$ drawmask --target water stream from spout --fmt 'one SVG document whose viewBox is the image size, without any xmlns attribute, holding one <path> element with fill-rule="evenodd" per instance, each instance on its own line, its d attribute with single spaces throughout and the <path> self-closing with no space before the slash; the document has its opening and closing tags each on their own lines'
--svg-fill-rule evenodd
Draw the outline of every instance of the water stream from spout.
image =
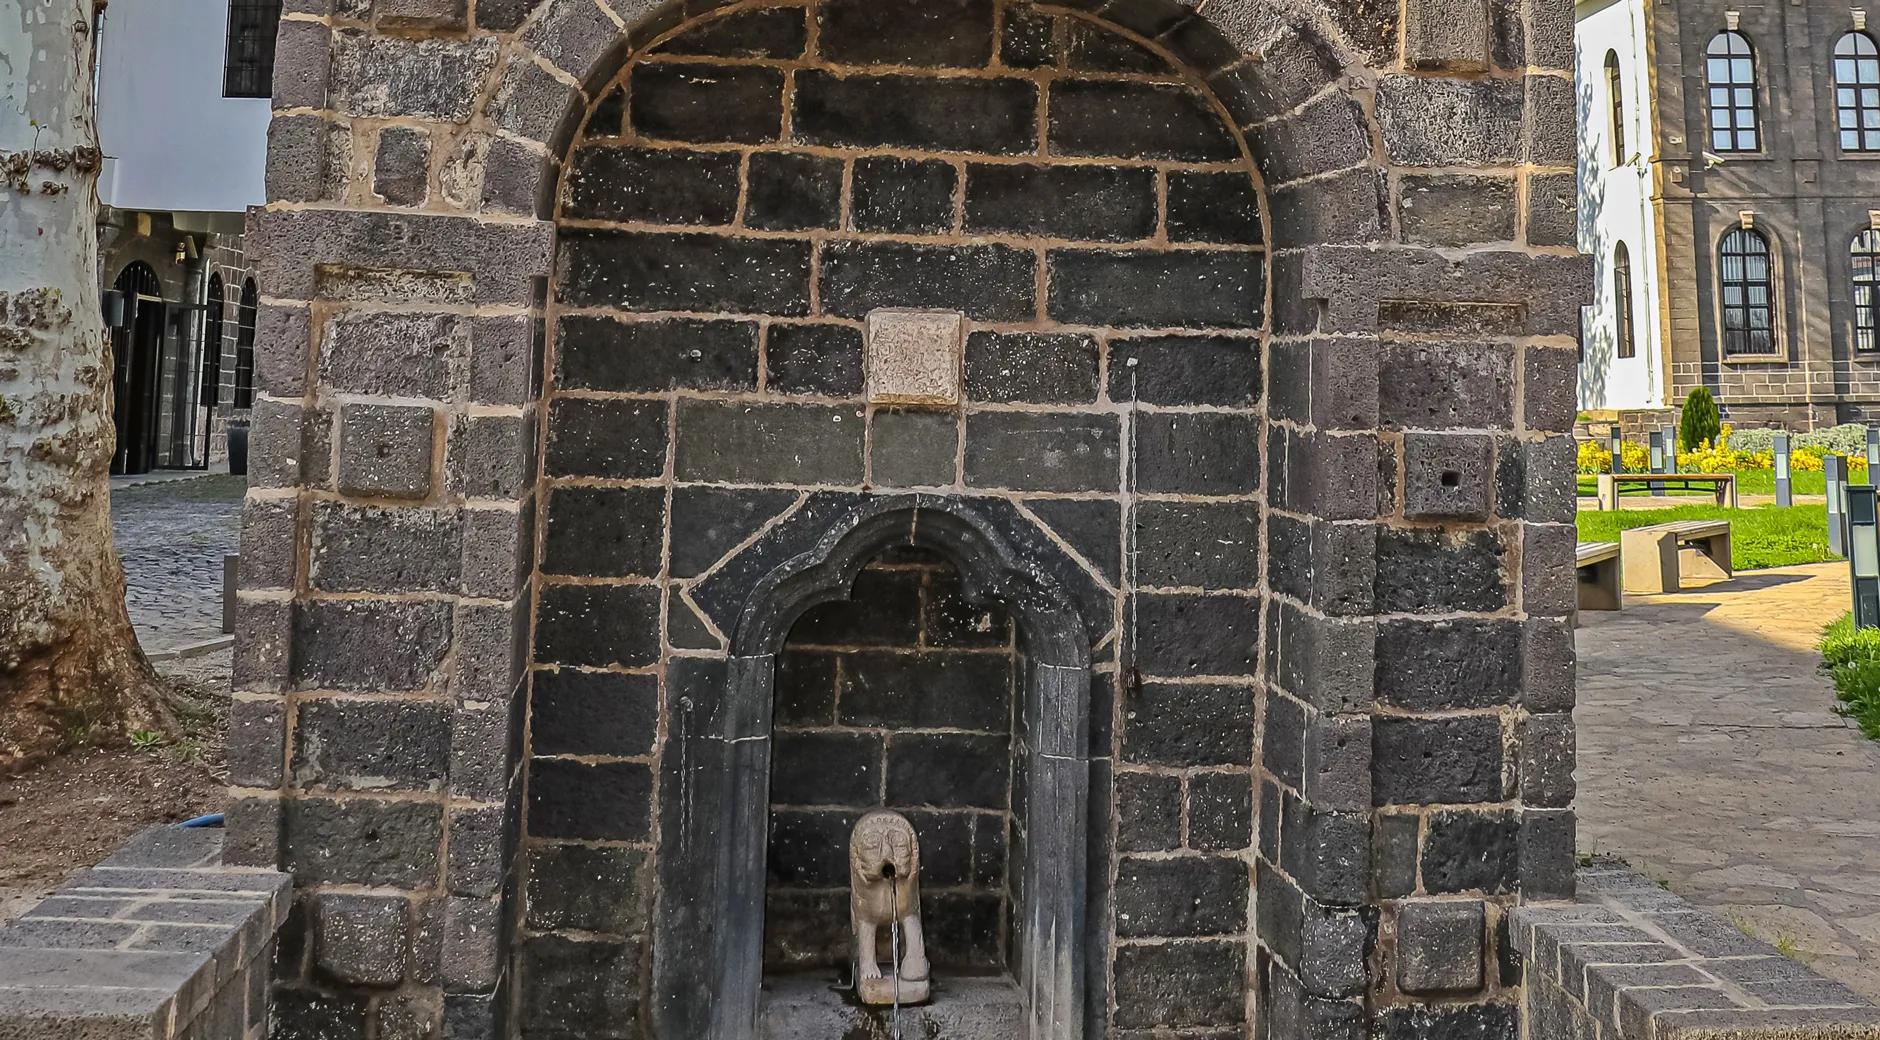
<svg viewBox="0 0 1880 1040">
<path fill-rule="evenodd" d="M 893 1004 L 891 1014 L 891 1030 L 894 1040 L 902 1040 L 899 1024 L 899 1011 L 900 1003 L 899 988 L 901 965 L 898 890 L 898 878 L 891 868 L 886 872 L 891 890 L 890 912 L 891 956 L 893 975 Z"/>
</svg>

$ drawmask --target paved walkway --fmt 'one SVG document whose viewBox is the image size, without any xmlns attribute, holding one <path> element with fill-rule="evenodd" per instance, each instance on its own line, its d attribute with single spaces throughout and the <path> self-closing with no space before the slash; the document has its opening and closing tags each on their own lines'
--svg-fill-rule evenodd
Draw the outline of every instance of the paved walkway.
<svg viewBox="0 0 1880 1040">
<path fill-rule="evenodd" d="M 125 569 L 128 607 L 143 650 L 150 654 L 212 639 L 221 635 L 222 557 L 237 550 L 241 501 L 246 478 L 211 474 L 191 479 L 165 480 L 112 488 L 112 515 L 115 540 Z"/>
<path fill-rule="evenodd" d="M 1839 715 L 1813 645 L 1822 627 L 1849 607 L 1846 564 L 1835 563 L 1757 571 L 1707 590 L 1664 596 L 1628 596 L 1625 611 L 1582 614 L 1578 718 L 1580 850 L 1619 855 L 1687 899 L 1717 908 L 1737 925 L 1880 1001 L 1880 747 Z"/>
</svg>

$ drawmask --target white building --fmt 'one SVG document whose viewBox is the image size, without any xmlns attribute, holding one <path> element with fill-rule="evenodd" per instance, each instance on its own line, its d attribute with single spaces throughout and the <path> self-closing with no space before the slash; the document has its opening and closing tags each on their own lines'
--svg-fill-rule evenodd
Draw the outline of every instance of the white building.
<svg viewBox="0 0 1880 1040">
<path fill-rule="evenodd" d="M 1659 222 L 1653 188 L 1656 133 L 1647 0 L 1579 0 L 1576 6 L 1576 78 L 1581 131 L 1579 162 L 1579 233 L 1581 250 L 1594 258 L 1597 284 L 1594 301 L 1585 313 L 1578 399 L 1583 410 L 1656 408 L 1666 405 L 1666 357 L 1661 326 Z"/>
<path fill-rule="evenodd" d="M 99 17 L 96 76 L 99 139 L 105 159 L 99 182 L 101 285 L 117 294 L 107 298 L 107 321 L 113 325 L 117 443 L 113 472 L 137 473 L 156 468 L 199 468 L 224 451 L 222 428 L 246 409 L 252 394 L 252 349 L 256 290 L 241 248 L 245 209 L 265 202 L 264 176 L 275 36 L 281 0 L 113 0 Z"/>
</svg>

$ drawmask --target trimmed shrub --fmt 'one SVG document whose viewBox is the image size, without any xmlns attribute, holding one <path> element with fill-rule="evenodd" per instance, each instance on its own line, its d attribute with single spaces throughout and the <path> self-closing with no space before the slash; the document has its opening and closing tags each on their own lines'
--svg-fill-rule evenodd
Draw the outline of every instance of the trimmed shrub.
<svg viewBox="0 0 1880 1040">
<path fill-rule="evenodd" d="M 1720 412 L 1709 390 L 1701 385 L 1692 389 L 1686 399 L 1681 412 L 1678 437 L 1684 451 L 1694 451 L 1706 446 L 1720 443 L 1722 428 Z"/>
</svg>

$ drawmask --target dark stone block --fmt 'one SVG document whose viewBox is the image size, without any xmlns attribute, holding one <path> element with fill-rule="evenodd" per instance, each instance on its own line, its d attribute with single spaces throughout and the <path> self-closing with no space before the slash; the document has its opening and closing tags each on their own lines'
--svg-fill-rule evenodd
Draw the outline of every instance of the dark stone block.
<svg viewBox="0 0 1880 1040">
<path fill-rule="evenodd" d="M 647 765 L 628 762 L 591 763 L 565 759 L 537 758 L 530 760 L 528 798 L 530 837 L 589 840 L 639 841 L 648 838 L 652 805 L 652 773 Z"/>
<path fill-rule="evenodd" d="M 1397 910 L 1397 986 L 1409 993 L 1462 992 L 1481 988 L 1484 976 L 1485 908 L 1481 900 L 1441 901 L 1419 900 L 1403 903 Z"/>
<path fill-rule="evenodd" d="M 876 64 L 981 68 L 989 62 L 993 49 L 994 3 L 990 0 L 827 0 L 816 9 L 819 23 L 818 49 L 823 58 L 834 63 L 856 65 Z"/>
<path fill-rule="evenodd" d="M 1136 582 L 1151 587 L 1197 587 L 1215 589 L 1254 588 L 1259 582 L 1259 514 L 1253 503 L 1203 503 L 1143 502 L 1136 509 L 1137 538 Z"/>
<path fill-rule="evenodd" d="M 448 510 L 357 507 L 322 501 L 314 506 L 310 583 L 317 589 L 340 592 L 455 592 L 459 587 L 462 537 L 460 515 Z M 292 562 L 284 568 L 281 584 L 292 586 Z M 290 552 L 295 534 L 291 526 L 283 534 Z"/>
<path fill-rule="evenodd" d="M 923 643 L 928 646 L 980 648 L 1007 647 L 1013 645 L 1013 625 L 1003 606 L 996 603 L 981 606 L 968 601 L 958 570 L 948 566 L 928 574 L 923 604 L 922 627 Z"/>
<path fill-rule="evenodd" d="M 739 194 L 739 155 L 729 152 L 691 152 L 682 150 L 600 146 L 586 146 L 576 151 L 571 162 L 562 213 L 572 218 L 696 225 L 727 225 L 736 217 Z"/>
<path fill-rule="evenodd" d="M 1137 667 L 1146 674 L 1159 677 L 1224 676 L 1253 674 L 1259 631 L 1258 603 L 1248 596 L 1146 593 L 1137 595 Z"/>
<path fill-rule="evenodd" d="M 1099 577 L 1114 585 L 1119 579 L 1122 550 L 1120 519 L 1121 507 L 1115 501 L 1057 499 L 1028 499 L 1025 506 L 1054 531 L 1080 556 L 1092 566 Z"/>
<path fill-rule="evenodd" d="M 837 719 L 841 726 L 880 728 L 956 729 L 1000 733 L 1008 731 L 1011 719 L 1012 661 L 1004 655 L 977 653 L 862 652 L 845 656 Z"/>
<path fill-rule="evenodd" d="M 520 950 L 521 1006 L 519 1013 L 524 1035 L 553 1036 L 579 1035 L 600 1040 L 616 1040 L 637 1035 L 640 1009 L 643 950 L 638 941 L 619 942 L 540 935 L 527 938 Z"/>
<path fill-rule="evenodd" d="M 1138 339 L 1110 340 L 1110 400 L 1167 405 L 1219 405 L 1230 408 L 1248 407 L 1260 400 L 1260 340 L 1220 336 L 1148 336 Z"/>
<path fill-rule="evenodd" d="M 1066 62 L 1069 68 L 1084 71 L 1119 73 L 1170 73 L 1170 67 L 1160 57 L 1107 28 L 1079 20 L 1067 21 L 1067 45 Z"/>
<path fill-rule="evenodd" d="M 973 332 L 968 337 L 965 356 L 965 387 L 968 400 L 981 401 L 1038 403 L 1088 403 L 1096 400 L 1098 388 L 1098 348 L 1094 337 L 1075 334 Z"/>
<path fill-rule="evenodd" d="M 1393 619 L 1378 623 L 1376 682 L 1377 699 L 1387 704 L 1416 711 L 1481 708 L 1510 703 L 1518 691 L 1520 676 L 1520 624 L 1514 621 L 1459 619 L 1432 621 Z"/>
<path fill-rule="evenodd" d="M 891 487 L 947 486 L 957 480 L 960 418 L 954 413 L 929 410 L 894 411 L 885 409 L 874 412 L 871 421 L 870 452 L 870 480 L 877 485 Z"/>
<path fill-rule="evenodd" d="M 1519 824 L 1514 812 L 1500 811 L 1455 810 L 1432 813 L 1429 817 L 1421 862 L 1424 889 L 1433 895 L 1472 891 L 1496 894 L 1514 891 L 1520 862 Z M 1543 898 L 1539 893 L 1530 892 L 1532 898 Z"/>
<path fill-rule="evenodd" d="M 581 487 L 556 487 L 548 494 L 547 523 L 541 568 L 544 573 L 582 577 L 650 577 L 659 575 L 664 538 L 665 491 L 655 487 L 615 488 Z"/>
<path fill-rule="evenodd" d="M 1378 612 L 1443 613 L 1458 611 L 1492 612 L 1504 608 L 1511 601 L 1505 563 L 1506 546 L 1496 531 L 1475 531 L 1452 536 L 1440 531 L 1381 528 L 1377 533 L 1375 594 Z"/>
<path fill-rule="evenodd" d="M 1003 20 L 999 53 L 999 63 L 1010 68 L 1031 69 L 1054 64 L 1056 60 L 1054 37 L 1056 21 L 1051 17 L 1026 10 L 1008 9 Z"/>
<path fill-rule="evenodd" d="M 1496 802 L 1502 799 L 1503 744 L 1500 719 L 1493 716 L 1470 716 L 1447 718 L 1417 718 L 1380 716 L 1374 720 L 1373 792 L 1376 805 L 1399 805 Z"/>
<path fill-rule="evenodd" d="M 647 853 L 640 850 L 609 847 L 598 848 L 576 845 L 534 845 L 527 854 L 527 925 L 536 930 L 571 930 L 615 934 L 634 934 L 644 929 L 649 898 Z"/>
<path fill-rule="evenodd" d="M 856 408 L 704 401 L 687 401 L 680 404 L 677 435 L 676 472 L 680 480 L 763 483 L 825 484 L 859 484 L 863 470 L 864 421 Z"/>
<path fill-rule="evenodd" d="M 1246 948 L 1244 941 L 1198 941 L 1118 947 L 1114 962 L 1115 1012 L 1113 1022 L 1119 1028 L 1180 1028 L 1238 1024 L 1245 1018 Z"/>
<path fill-rule="evenodd" d="M 911 646 L 917 641 L 920 610 L 920 578 L 916 572 L 866 568 L 858 575 L 848 600 L 817 605 L 805 611 L 791 628 L 786 645 L 863 646 Z"/>
<path fill-rule="evenodd" d="M 1386 343 L 1378 375 L 1380 420 L 1389 426 L 1425 429 L 1467 428 L 1472 429 L 1506 429 L 1511 426 L 1514 395 L 1513 351 L 1510 347 L 1496 345 Z"/>
<path fill-rule="evenodd" d="M 352 995 L 330 996 L 299 988 L 279 987 L 270 992 L 272 1029 L 269 1040 L 365 1040 L 367 1027 L 367 1002 L 365 997 Z"/>
<path fill-rule="evenodd" d="M 827 324 L 777 324 L 769 327 L 765 347 L 766 387 L 772 392 L 849 398 L 859 395 L 863 388 L 863 338 L 860 330 L 850 326 Z"/>
<path fill-rule="evenodd" d="M 977 321 L 1026 321 L 1034 315 L 1034 257 L 1030 252 L 998 245 L 920 245 L 886 242 L 834 242 L 822 249 L 820 292 L 822 307 L 829 313 L 857 319 L 880 307 L 958 309 Z"/>
<path fill-rule="evenodd" d="M 778 732 L 774 739 L 770 795 L 772 805 L 800 806 L 880 805 L 882 790 L 883 739 L 879 733 L 814 732 Z"/>
<path fill-rule="evenodd" d="M 1128 82 L 1063 80 L 1053 85 L 1049 96 L 1048 137 L 1052 153 L 1065 155 L 1171 159 L 1189 161 L 1230 161 L 1240 158 L 1239 146 L 1218 117 L 1197 94 L 1182 86 Z"/>
<path fill-rule="evenodd" d="M 377 142 L 373 184 L 373 191 L 392 205 L 413 206 L 422 204 L 426 195 L 430 152 L 430 135 L 422 129 L 402 127 L 388 127 L 380 132 Z"/>
<path fill-rule="evenodd" d="M 1101 414 L 1010 412 L 984 412 L 968 415 L 966 425 L 965 478 L 969 486 L 1039 491 L 1113 491 L 1120 483 L 1118 417 Z"/>
<path fill-rule="evenodd" d="M 1118 817 L 1118 850 L 1126 852 L 1147 852 L 1174 849 L 1181 844 L 1181 784 L 1176 776 L 1124 772 L 1116 776 L 1116 801 Z"/>
<path fill-rule="evenodd" d="M 583 672 L 566 669 L 555 671 L 538 671 L 534 676 L 530 704 L 530 750 L 537 755 L 637 756 L 651 754 L 657 729 L 658 684 L 655 676 Z"/>
<path fill-rule="evenodd" d="M 1391 899 L 1410 895 L 1416 891 L 1419 856 L 1419 817 L 1409 813 L 1380 813 L 1375 816 L 1372 853 L 1373 871 L 1373 886 L 1379 898 Z"/>
<path fill-rule="evenodd" d="M 828 725 L 834 722 L 836 687 L 836 654 L 787 649 L 777 659 L 774 681 L 774 720 L 777 725 Z"/>
<path fill-rule="evenodd" d="M 970 884 L 972 872 L 974 819 L 982 814 L 947 811 L 910 810 L 905 814 L 917 833 L 921 855 L 921 880 L 924 887 L 937 888 Z M 877 793 L 862 803 L 869 804 L 879 799 Z M 997 819 L 993 814 L 984 814 L 986 819 Z"/>
<path fill-rule="evenodd" d="M 435 682 L 450 642 L 450 620 L 448 604 L 433 602 L 332 600 L 297 603 L 293 607 L 292 676 L 298 687 L 381 693 L 425 688 Z"/>
<path fill-rule="evenodd" d="M 679 487 L 673 493 L 670 545 L 670 570 L 675 578 L 689 578 L 703 573 L 768 521 L 796 502 L 796 493 L 781 490 L 729 489 L 710 487 Z"/>
<path fill-rule="evenodd" d="M 1131 937 L 1181 937 L 1231 934 L 1246 929 L 1252 881 L 1246 862 L 1216 857 L 1184 857 L 1173 859 L 1149 860 L 1126 859 L 1119 865 L 1115 893 L 1117 935 Z"/>
<path fill-rule="evenodd" d="M 1072 324 L 1124 327 L 1203 328 L 1257 328 L 1263 323 L 1264 266 L 1261 254 L 1219 251 L 1125 251 L 1054 248 L 1047 255 L 1050 277 L 1048 312 L 1052 319 Z"/>
<path fill-rule="evenodd" d="M 797 154 L 758 152 L 750 155 L 744 224 L 754 228 L 769 230 L 798 230 L 836 227 L 840 216 L 843 164 L 839 159 Z"/>
<path fill-rule="evenodd" d="M 782 7 L 740 11 L 696 25 L 654 48 L 656 53 L 717 57 L 791 59 L 803 56 L 807 35 L 805 9 L 796 7 Z"/>
<path fill-rule="evenodd" d="M 1237 851 L 1249 848 L 1253 840 L 1253 779 L 1245 773 L 1198 773 L 1190 776 L 1188 795 L 1188 844 L 1195 848 L 1211 851 Z"/>
<path fill-rule="evenodd" d="M 772 884 L 803 887 L 838 887 L 848 885 L 848 846 L 850 833 L 861 812 L 846 809 L 792 810 L 773 809 L 771 813 L 769 851 L 767 862 L 768 879 Z"/>
<path fill-rule="evenodd" d="M 438 855 L 442 834 L 442 809 L 438 804 L 371 800 L 342 802 L 302 797 L 284 801 L 282 867 L 307 884 L 347 884 L 418 888 L 437 884 L 439 871 Z"/>
<path fill-rule="evenodd" d="M 1015 154 L 1030 152 L 1037 148 L 1037 87 L 1021 79 L 935 79 L 896 75 L 838 77 L 830 73 L 811 70 L 797 74 L 792 128 L 798 138 L 809 143 L 835 146 L 920 148 L 928 150 Z"/>
<path fill-rule="evenodd" d="M 1124 723 L 1123 758 L 1133 763 L 1183 767 L 1218 765 L 1251 765 L 1256 694 L 1252 687 L 1220 684 L 1171 684 L 1147 682 L 1129 698 Z"/>
<path fill-rule="evenodd" d="M 1405 175 L 1402 183 L 1400 217 L 1406 240 L 1421 245 L 1456 246 L 1513 240 L 1516 229 L 1516 181 L 1506 176 L 1483 177 L 1460 175 Z"/>
<path fill-rule="evenodd" d="M 548 476 L 589 477 L 624 479 L 656 477 L 663 472 L 666 452 L 667 405 L 654 401 L 609 401 L 559 398 L 552 403 L 544 468 Z"/>
<path fill-rule="evenodd" d="M 1520 1010 L 1515 1004 L 1487 1003 L 1446 1006 L 1397 1007 L 1384 1010 L 1378 1017 L 1377 1034 L 1384 1040 L 1516 1040 L 1520 1035 Z M 1564 1032 L 1558 1034 L 1536 1030 L 1535 1036 L 1572 1035 Z"/>
<path fill-rule="evenodd" d="M 641 585 L 547 585 L 541 590 L 536 625 L 536 658 L 537 662 L 601 667 L 611 665 L 634 666 L 651 664 L 659 655 L 659 596 L 656 587 Z"/>
<path fill-rule="evenodd" d="M 448 769 L 450 739 L 448 706 L 433 702 L 311 700 L 302 702 L 297 710 L 291 771 L 296 786 L 306 789 L 438 790 Z"/>
<path fill-rule="evenodd" d="M 934 234 L 950 231 L 954 225 L 954 201 L 959 171 L 950 163 L 937 160 L 919 160 L 891 157 L 860 157 L 853 165 L 850 225 L 860 231 L 912 234 Z"/>
<path fill-rule="evenodd" d="M 630 83 L 629 123 L 635 131 L 649 138 L 681 141 L 754 143 L 777 140 L 782 130 L 783 73 L 779 69 L 743 66 L 711 66 L 687 64 L 640 64 L 634 67 Z"/>
<path fill-rule="evenodd" d="M 935 966 L 965 973 L 982 974 L 1003 969 L 999 938 L 1006 930 L 1001 896 L 995 893 L 973 892 L 922 892 L 923 920 L 936 922 L 930 933 L 934 952 L 930 955 Z"/>
<path fill-rule="evenodd" d="M 1135 451 L 1138 470 L 1135 483 L 1139 491 L 1221 495 L 1249 493 L 1259 488 L 1258 450 L 1260 421 L 1256 416 L 1225 413 L 1152 413 L 1138 415 Z"/>
<path fill-rule="evenodd" d="M 323 892 L 314 899 L 314 964 L 320 975 L 343 984 L 380 987 L 396 986 L 405 976 L 405 959 L 409 949 L 407 915 L 410 902 L 402 897 L 381 897 Z"/>
<path fill-rule="evenodd" d="M 1260 244 L 1263 240 L 1258 193 L 1250 177 L 1243 173 L 1188 173 L 1176 171 L 1168 174 L 1167 197 L 1167 229 L 1169 240 L 1176 242 L 1205 242 L 1231 244 Z"/>
<path fill-rule="evenodd" d="M 1095 166 L 1044 166 L 1005 164 L 973 164 L 968 167 L 963 225 L 968 232 L 998 232 L 1087 241 L 1129 241 L 1152 237 L 1157 221 L 1154 172 L 1148 169 Z"/>
<path fill-rule="evenodd" d="M 1008 805 L 1009 748 L 1006 737 L 948 733 L 940 734 L 898 734 L 889 741 L 887 799 L 893 805 L 999 809 Z"/>
<path fill-rule="evenodd" d="M 570 228 L 561 229 L 560 300 L 574 306 L 615 306 L 630 310 L 662 310 L 719 311 L 790 316 L 807 314 L 810 243 L 770 239 L 762 240 L 703 234 L 628 233 Z"/>
</svg>

